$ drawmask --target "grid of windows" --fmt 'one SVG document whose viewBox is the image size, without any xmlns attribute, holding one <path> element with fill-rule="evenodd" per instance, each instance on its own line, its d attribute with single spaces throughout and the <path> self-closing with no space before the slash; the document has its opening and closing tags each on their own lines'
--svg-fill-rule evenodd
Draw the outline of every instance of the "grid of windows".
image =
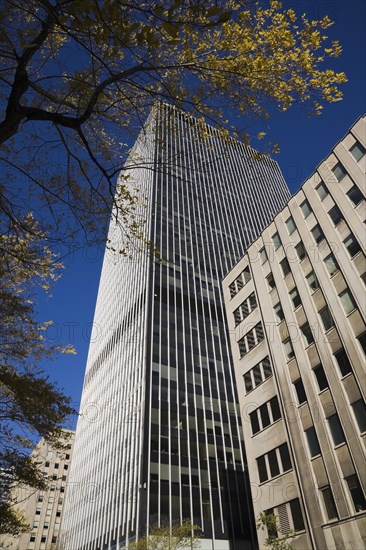
<svg viewBox="0 0 366 550">
<path fill-rule="evenodd" d="M 281 418 L 281 413 L 277 396 L 274 396 L 273 398 L 256 409 L 249 415 L 252 429 L 252 434 L 254 435 L 260 431 L 264 429 L 273 423 Z"/>
<path fill-rule="evenodd" d="M 245 388 L 247 393 L 253 389 L 272 376 L 271 364 L 268 355 L 243 376 L 244 380 Z"/>
<path fill-rule="evenodd" d="M 229 286 L 230 294 L 232 299 L 251 279 L 250 269 L 248 265 L 233 282 Z"/>
<path fill-rule="evenodd" d="M 264 334 L 262 324 L 260 321 L 257 325 L 238 341 L 240 356 L 243 357 L 257 345 L 264 340 Z"/>
<path fill-rule="evenodd" d="M 291 461 L 287 443 L 285 443 L 261 456 L 256 459 L 259 477 L 261 483 L 266 481 L 271 478 L 284 473 L 292 469 Z"/>
<path fill-rule="evenodd" d="M 235 322 L 235 326 L 239 325 L 241 322 L 243 320 L 253 311 L 257 308 L 257 303 L 255 293 L 253 292 L 249 297 L 245 299 L 241 305 L 233 312 Z"/>
</svg>

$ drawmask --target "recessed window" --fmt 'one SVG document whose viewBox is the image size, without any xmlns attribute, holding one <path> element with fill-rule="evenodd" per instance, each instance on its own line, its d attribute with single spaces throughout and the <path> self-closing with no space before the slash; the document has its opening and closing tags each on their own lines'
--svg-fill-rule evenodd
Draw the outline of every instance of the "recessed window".
<svg viewBox="0 0 366 550">
<path fill-rule="evenodd" d="M 48 468 L 50 466 L 50 462 L 46 461 L 45 463 L 45 467 Z"/>
<path fill-rule="evenodd" d="M 305 530 L 305 527 L 301 510 L 299 499 L 295 498 L 297 499 L 294 499 L 289 502 L 294 529 L 296 532 Z"/>
<path fill-rule="evenodd" d="M 292 466 L 290 456 L 288 449 L 287 443 L 283 443 L 279 448 L 279 451 L 281 459 L 282 468 L 284 472 L 288 471 L 292 469 Z"/>
<path fill-rule="evenodd" d="M 262 266 L 268 259 L 265 247 L 263 247 L 259 252 L 261 264 Z"/>
<path fill-rule="evenodd" d="M 288 359 L 289 360 L 293 358 L 295 354 L 294 353 L 293 347 L 290 339 L 288 339 L 283 342 L 283 343 L 286 355 Z"/>
<path fill-rule="evenodd" d="M 330 520 L 338 518 L 338 515 L 333 495 L 330 486 L 328 486 L 321 489 L 321 490 L 328 520 Z"/>
<path fill-rule="evenodd" d="M 289 263 L 287 259 L 288 258 L 284 258 L 280 263 L 283 273 L 283 274 L 285 277 L 291 272 Z"/>
<path fill-rule="evenodd" d="M 277 232 L 272 236 L 272 240 L 274 245 L 274 249 L 277 250 L 281 245 L 282 244 L 281 241 L 279 234 Z"/>
<path fill-rule="evenodd" d="M 359 429 L 361 433 L 366 432 L 366 405 L 363 399 L 360 399 L 351 404 Z"/>
<path fill-rule="evenodd" d="M 326 331 L 330 329 L 334 326 L 334 323 L 333 318 L 327 305 L 319 312 L 323 325 L 325 331 Z"/>
<path fill-rule="evenodd" d="M 265 278 L 267 279 L 267 283 L 269 287 L 271 290 L 275 288 L 276 285 L 275 284 L 274 278 L 272 272 Z"/>
<path fill-rule="evenodd" d="M 58 537 L 54 536 L 52 538 L 52 542 L 54 545 L 57 541 L 57 538 Z"/>
<path fill-rule="evenodd" d="M 342 213 L 338 207 L 338 206 L 334 205 L 331 209 L 328 213 L 328 214 L 332 221 L 335 226 L 336 226 L 344 219 Z"/>
<path fill-rule="evenodd" d="M 281 418 L 281 414 L 280 410 L 277 395 L 269 401 L 265 403 L 255 410 L 249 415 L 252 429 L 252 434 L 254 435 L 271 424 L 277 420 Z"/>
<path fill-rule="evenodd" d="M 320 448 L 316 432 L 314 427 L 313 426 L 304 431 L 306 432 L 305 433 L 307 441 L 310 454 L 312 458 L 321 454 Z"/>
<path fill-rule="evenodd" d="M 324 262 L 330 276 L 331 276 L 339 270 L 339 266 L 337 261 L 334 255 L 333 254 L 329 254 L 324 260 Z"/>
<path fill-rule="evenodd" d="M 37 508 L 35 513 L 36 515 L 40 515 L 41 513 L 41 509 L 39 508 Z"/>
<path fill-rule="evenodd" d="M 366 153 L 366 151 L 364 147 L 358 142 L 357 142 L 351 147 L 350 152 L 356 161 L 357 163 Z"/>
<path fill-rule="evenodd" d="M 290 235 L 296 230 L 296 226 L 294 221 L 291 215 L 290 218 L 287 219 L 285 223 L 289 234 Z"/>
<path fill-rule="evenodd" d="M 319 283 L 314 271 L 312 271 L 306 278 L 308 284 L 310 288 L 314 293 L 315 291 L 315 290 L 319 289 Z"/>
<path fill-rule="evenodd" d="M 324 238 L 324 234 L 319 224 L 317 224 L 311 231 L 313 235 L 315 241 L 318 245 Z"/>
<path fill-rule="evenodd" d="M 268 453 L 268 460 L 270 469 L 271 477 L 274 477 L 280 474 L 280 470 L 277 458 L 277 455 L 276 450 L 273 450 Z"/>
<path fill-rule="evenodd" d="M 353 186 L 347 193 L 347 195 L 354 205 L 357 206 L 363 199 L 364 198 L 361 192 L 357 186 L 353 185 Z"/>
<path fill-rule="evenodd" d="M 300 208 L 302 211 L 304 218 L 307 218 L 310 214 L 312 211 L 309 203 L 306 199 L 304 202 L 300 204 Z"/>
<path fill-rule="evenodd" d="M 321 391 L 329 387 L 328 383 L 324 369 L 322 365 L 317 365 L 313 370 L 314 373 L 316 378 L 319 389 Z"/>
<path fill-rule="evenodd" d="M 41 539 L 41 543 L 45 543 L 46 541 L 46 536 L 42 536 Z"/>
<path fill-rule="evenodd" d="M 365 355 L 366 355 L 366 332 L 365 332 L 358 336 L 357 337 L 357 338 L 362 348 Z"/>
<path fill-rule="evenodd" d="M 300 241 L 295 247 L 296 253 L 300 261 L 304 259 L 307 255 L 305 247 L 302 241 Z"/>
<path fill-rule="evenodd" d="M 280 303 L 279 303 L 274 306 L 274 310 L 275 316 L 277 323 L 280 323 L 284 318 L 284 314 Z"/>
<path fill-rule="evenodd" d="M 365 496 L 363 492 L 357 476 L 356 474 L 352 474 L 352 475 L 345 478 L 348 486 L 349 490 L 354 506 L 356 513 L 361 511 L 366 510 L 366 503 Z"/>
<path fill-rule="evenodd" d="M 336 413 L 326 418 L 328 422 L 329 426 L 329 427 L 333 440 L 335 446 L 342 444 L 346 442 L 345 436 L 337 413 Z"/>
<path fill-rule="evenodd" d="M 346 314 L 347 315 L 357 308 L 356 304 L 352 294 L 349 289 L 344 290 L 339 296 L 344 309 Z"/>
<path fill-rule="evenodd" d="M 257 465 L 260 483 L 265 482 L 268 478 L 265 456 L 264 455 L 257 458 Z"/>
<path fill-rule="evenodd" d="M 44 500 L 44 496 L 43 495 L 39 495 L 38 500 L 38 502 L 42 502 Z"/>
<path fill-rule="evenodd" d="M 289 294 L 292 301 L 293 305 L 295 309 L 299 306 L 301 305 L 301 299 L 299 294 L 297 290 L 297 288 L 294 288 Z"/>
<path fill-rule="evenodd" d="M 306 402 L 307 400 L 305 389 L 302 382 L 301 378 L 300 378 L 293 383 L 296 393 L 298 401 L 300 405 Z"/>
<path fill-rule="evenodd" d="M 335 177 L 338 182 L 342 181 L 342 180 L 346 175 L 346 171 L 345 169 L 341 163 L 337 163 L 333 168 L 332 171 Z"/>
<path fill-rule="evenodd" d="M 305 346 L 306 347 L 310 345 L 314 342 L 314 337 L 310 326 L 309 323 L 306 323 L 300 327 L 304 344 Z"/>
<path fill-rule="evenodd" d="M 35 535 L 31 535 L 30 538 L 30 542 L 35 542 L 36 538 L 36 536 Z"/>
<path fill-rule="evenodd" d="M 316 188 L 316 190 L 320 199 L 322 200 L 327 196 L 329 192 L 325 184 L 324 183 L 320 183 Z"/>
<path fill-rule="evenodd" d="M 343 376 L 344 376 L 352 372 L 352 369 L 351 364 L 345 351 L 342 347 L 341 349 L 337 351 L 334 355 L 338 364 L 338 366 L 342 375 Z"/>
<path fill-rule="evenodd" d="M 33 528 L 35 528 L 39 526 L 39 521 L 34 521 L 33 524 Z"/>
<path fill-rule="evenodd" d="M 353 234 L 351 234 L 344 240 L 344 244 L 346 247 L 352 259 L 361 249 L 360 245 L 356 239 Z"/>
<path fill-rule="evenodd" d="M 251 390 L 253 389 L 253 385 L 252 381 L 251 374 L 250 372 L 246 373 L 245 372 L 243 379 L 244 377 L 244 381 L 246 392 L 252 391 Z"/>
</svg>

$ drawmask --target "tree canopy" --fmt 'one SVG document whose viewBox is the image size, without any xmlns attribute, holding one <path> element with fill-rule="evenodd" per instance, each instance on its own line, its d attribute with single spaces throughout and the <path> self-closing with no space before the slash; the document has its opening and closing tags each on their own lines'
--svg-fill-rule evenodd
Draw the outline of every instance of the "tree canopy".
<svg viewBox="0 0 366 550">
<path fill-rule="evenodd" d="M 200 547 L 200 540 L 198 534 L 201 530 L 199 526 L 192 524 L 186 520 L 181 523 L 176 523 L 172 525 L 168 524 L 154 524 L 149 527 L 149 532 L 135 541 L 129 544 L 129 549 L 134 550 L 184 550 L 189 547 L 192 550 Z"/>
<path fill-rule="evenodd" d="M 54 261 L 54 257 L 50 249 L 44 246 L 44 235 L 31 214 L 22 220 L 22 229 L 11 227 L 0 237 L 0 469 L 3 492 L 0 499 L 0 533 L 17 533 L 25 527 L 22 518 L 12 506 L 15 504 L 12 491 L 7 489 L 21 484 L 36 489 L 46 489 L 48 480 L 38 469 L 38 461 L 29 453 L 36 441 L 43 437 L 57 449 L 62 425 L 70 414 L 75 412 L 70 404 L 70 400 L 45 374 L 39 366 L 40 361 L 45 360 L 49 361 L 58 353 L 73 353 L 73 349 L 68 346 L 62 347 L 50 344 L 44 336 L 45 331 L 50 322 L 43 323 L 37 322 L 35 306 L 36 293 L 39 286 L 46 290 L 59 275 L 61 265 Z"/>
<path fill-rule="evenodd" d="M 326 58 L 340 56 L 341 46 L 327 39 L 325 32 L 332 23 L 328 16 L 319 21 L 311 21 L 291 9 L 283 10 L 279 1 L 256 3 L 250 0 L 111 0 L 107 2 L 90 0 L 4 0 L 0 21 L 1 90 L 3 107 L 0 117 L 1 162 L 6 183 L 0 196 L 0 207 L 15 218 L 28 213 L 30 201 L 34 213 L 51 242 L 61 242 L 71 246 L 105 238 L 105 227 L 114 198 L 117 176 L 127 156 L 131 133 L 136 134 L 155 100 L 163 100 L 207 120 L 233 134 L 245 139 L 247 135 L 224 120 L 228 110 L 244 117 L 268 117 L 271 104 L 284 112 L 299 101 L 315 113 L 320 113 L 324 103 L 341 100 L 339 85 L 346 81 L 344 73 L 336 73 L 326 65 Z M 140 232 L 135 210 L 138 198 L 122 184 L 115 210 L 121 228 L 128 235 L 133 236 Z"/>
</svg>

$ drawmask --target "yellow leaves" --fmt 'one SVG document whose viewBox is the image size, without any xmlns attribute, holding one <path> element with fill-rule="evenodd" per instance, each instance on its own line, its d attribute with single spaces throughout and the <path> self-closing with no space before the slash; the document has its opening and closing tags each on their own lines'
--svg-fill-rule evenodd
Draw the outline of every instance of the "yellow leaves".
<svg viewBox="0 0 366 550">
<path fill-rule="evenodd" d="M 266 136 L 266 132 L 262 131 L 257 134 L 257 139 L 261 140 L 262 139 Z"/>
</svg>

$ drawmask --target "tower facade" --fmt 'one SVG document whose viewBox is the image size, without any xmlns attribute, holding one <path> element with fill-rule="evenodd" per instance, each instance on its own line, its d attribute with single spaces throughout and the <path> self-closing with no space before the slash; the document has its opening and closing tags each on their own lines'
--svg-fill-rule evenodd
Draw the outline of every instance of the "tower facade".
<svg viewBox="0 0 366 550">
<path fill-rule="evenodd" d="M 366 196 L 366 116 L 360 118 L 306 182 L 249 248 L 246 254 L 224 279 L 224 291 L 251 484 L 255 516 L 263 512 L 274 514 L 282 534 L 293 528 L 297 532 L 292 542 L 295 548 L 354 550 L 364 548 L 366 543 L 366 477 L 365 472 L 366 408 L 365 401 L 366 307 L 365 294 L 366 272 L 365 244 Z M 260 548 L 264 544 L 267 533 L 259 530 Z"/>
<path fill-rule="evenodd" d="M 104 258 L 85 377 L 71 473 L 71 484 L 64 526 L 68 550 L 86 550 L 123 548 L 152 524 L 188 520 L 202 528 L 202 550 L 243 550 L 253 548 L 254 535 L 239 411 L 225 318 L 220 280 L 243 254 L 248 244 L 257 236 L 289 198 L 289 192 L 276 163 L 238 142 L 224 139 L 216 130 L 166 105 L 158 105 L 153 110 L 134 147 L 121 178 L 121 184 L 136 188 L 146 197 L 140 213 L 146 219 L 146 235 L 160 252 L 150 254 L 136 246 L 127 259 L 108 248 Z M 108 238 L 114 250 L 124 246 L 112 216 Z"/>
</svg>

